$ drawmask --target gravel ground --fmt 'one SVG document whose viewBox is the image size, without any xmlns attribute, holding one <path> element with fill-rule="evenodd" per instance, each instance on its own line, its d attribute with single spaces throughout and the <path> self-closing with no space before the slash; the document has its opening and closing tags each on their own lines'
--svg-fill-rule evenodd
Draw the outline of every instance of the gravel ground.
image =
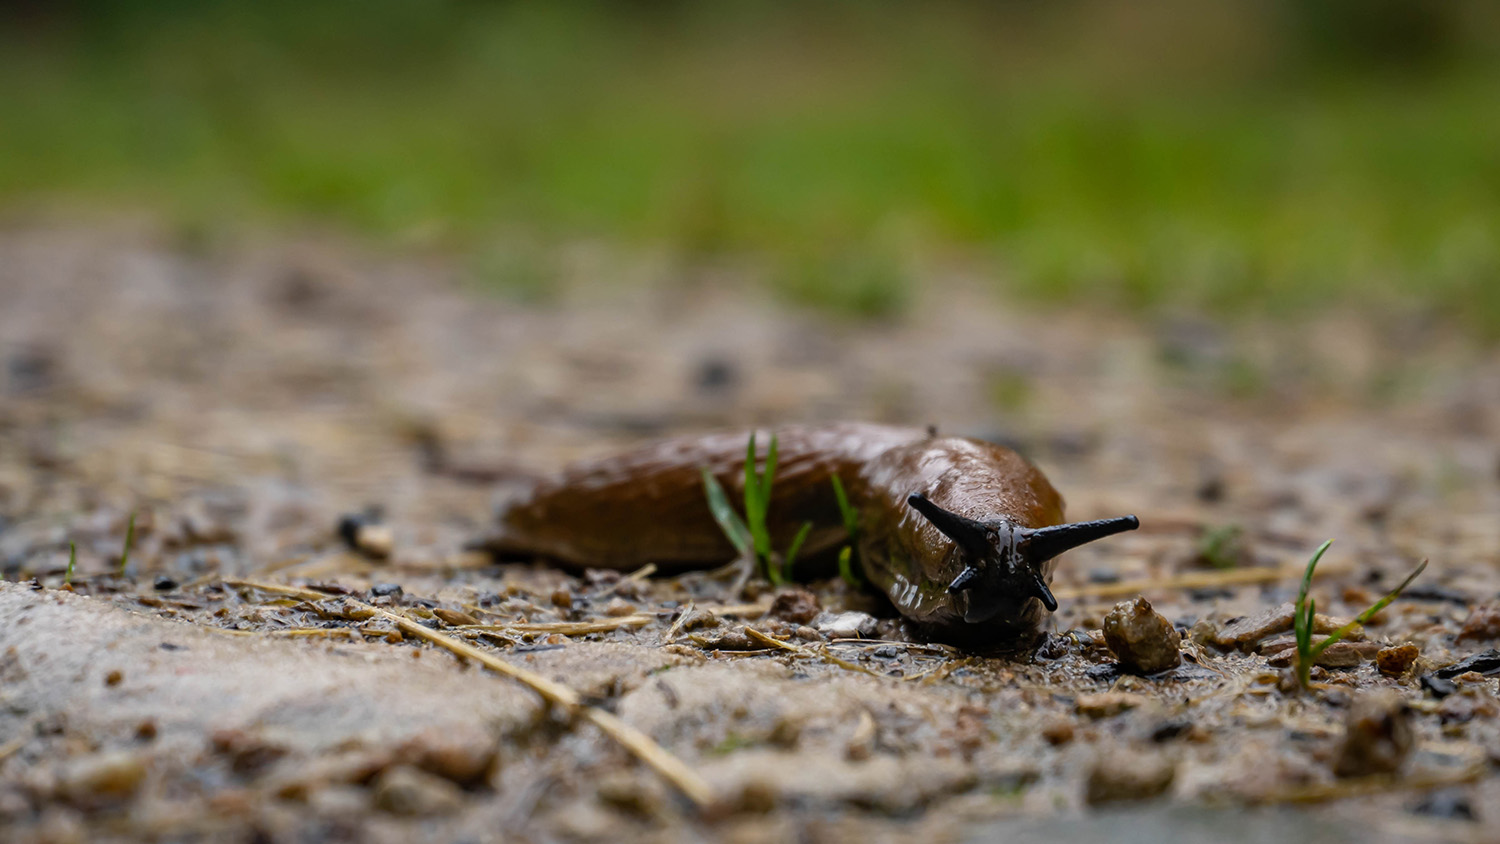
<svg viewBox="0 0 1500 844">
<path fill-rule="evenodd" d="M 730 268 L 698 273 L 578 248 L 566 287 L 547 302 L 514 303 L 466 289 L 443 259 L 384 255 L 323 237 L 203 247 L 132 226 L 65 228 L 9 224 L 0 243 L 0 799 L 0 822 L 20 840 L 688 840 L 1154 840 L 1211 833 L 1222 841 L 1480 839 L 1500 821 L 1500 654 L 1500 473 L 1500 357 L 1423 318 L 1374 326 L 1334 314 L 1310 324 L 1220 326 L 1187 316 L 1143 320 L 1020 310 L 958 277 L 924 294 L 903 320 L 856 324 L 785 309 L 752 293 Z M 1008 443 L 1033 458 L 1066 496 L 1073 520 L 1137 512 L 1142 530 L 1068 554 L 1054 584 L 1062 605 L 1035 655 L 989 658 L 920 642 L 868 597 L 836 581 L 739 594 L 708 574 L 653 578 L 494 563 L 465 549 L 519 478 L 655 437 L 708 430 L 847 419 L 926 425 Z M 433 646 L 370 606 L 447 634 L 563 685 L 657 741 L 710 786 L 714 804 L 702 810 L 590 724 L 570 721 L 524 686 Z M 1356 615 L 1425 558 L 1431 563 L 1409 593 L 1362 628 L 1300 692 L 1288 668 L 1289 604 L 1310 552 L 1335 537 L 1312 592 L 1332 618 Z M 838 612 L 874 613 L 861 641 L 828 632 Z M 337 527 L 367 524 L 352 550 Z M 121 551 L 133 513 L 135 538 L 122 572 Z"/>
</svg>

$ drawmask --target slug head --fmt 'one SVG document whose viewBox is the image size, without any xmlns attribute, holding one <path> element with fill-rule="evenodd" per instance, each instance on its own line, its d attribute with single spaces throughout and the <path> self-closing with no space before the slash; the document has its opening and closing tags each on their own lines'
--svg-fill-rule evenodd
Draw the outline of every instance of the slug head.
<svg viewBox="0 0 1500 844">
<path fill-rule="evenodd" d="M 1019 617 L 1029 601 L 1035 597 L 1050 613 L 1059 607 L 1045 580 L 1043 564 L 1064 552 L 1089 542 L 1139 527 L 1138 519 L 1133 516 L 1036 528 L 1020 527 L 1003 518 L 974 520 L 941 508 L 919 493 L 911 493 L 907 502 L 942 533 L 954 542 L 962 556 L 964 567 L 948 587 L 949 594 L 965 596 L 964 620 L 969 623 L 980 623 L 1002 613 L 1009 617 Z"/>
</svg>

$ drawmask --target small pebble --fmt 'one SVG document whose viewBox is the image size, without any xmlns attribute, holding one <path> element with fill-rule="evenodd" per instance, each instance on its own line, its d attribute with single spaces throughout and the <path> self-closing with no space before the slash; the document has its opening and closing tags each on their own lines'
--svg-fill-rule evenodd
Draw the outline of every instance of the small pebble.
<svg viewBox="0 0 1500 844">
<path fill-rule="evenodd" d="M 432 613 L 446 624 L 450 626 L 469 626 L 479 624 L 479 619 L 467 612 L 442 608 L 433 608 Z"/>
<path fill-rule="evenodd" d="M 1073 740 L 1075 733 L 1075 728 L 1071 720 L 1060 717 L 1056 717 L 1049 720 L 1041 729 L 1041 735 L 1050 745 L 1057 746 L 1065 744 Z"/>
<path fill-rule="evenodd" d="M 400 600 L 404 595 L 404 591 L 402 586 L 396 583 L 388 583 L 376 583 L 370 590 L 371 597 L 387 597 L 393 600 Z"/>
<path fill-rule="evenodd" d="M 141 754 L 125 751 L 98 753 L 72 762 L 63 770 L 59 783 L 59 790 L 65 798 L 76 805 L 92 805 L 100 802 L 130 797 L 138 788 L 148 772 Z"/>
<path fill-rule="evenodd" d="M 178 587 L 177 581 L 167 575 L 159 575 L 154 579 L 153 586 L 155 590 L 164 592 L 173 590 Z"/>
<path fill-rule="evenodd" d="M 1169 789 L 1175 778 L 1175 765 L 1167 756 L 1161 753 L 1119 748 L 1100 754 L 1095 760 L 1087 779 L 1084 800 L 1090 805 L 1147 800 L 1161 796 Z"/>
<path fill-rule="evenodd" d="M 1098 719 L 1112 716 L 1141 705 L 1147 700 L 1146 696 L 1125 692 L 1110 691 L 1096 694 L 1081 695 L 1076 699 L 1075 706 L 1076 711 L 1091 718 Z"/>
<path fill-rule="evenodd" d="M 812 623 L 815 629 L 828 638 L 855 638 L 866 637 L 874 633 L 877 626 L 877 620 L 865 613 L 856 611 L 848 611 L 843 613 L 833 614 L 825 612 L 820 614 Z"/>
<path fill-rule="evenodd" d="M 1294 607 L 1292 603 L 1286 603 L 1260 613 L 1233 621 L 1219 628 L 1212 643 L 1222 649 L 1250 649 L 1262 639 L 1292 630 Z M 1313 633 L 1328 634 L 1353 621 L 1349 619 L 1315 614 Z M 1363 639 L 1363 627 L 1356 626 L 1343 638 L 1348 641 Z"/>
<path fill-rule="evenodd" d="M 553 605 L 561 609 L 571 609 L 573 605 L 573 597 L 570 591 L 562 588 L 558 588 L 551 593 L 550 600 Z"/>
<path fill-rule="evenodd" d="M 457 785 L 441 777 L 404 765 L 397 765 L 383 771 L 376 779 L 373 786 L 373 801 L 376 808 L 395 815 L 413 817 L 450 813 L 460 808 L 464 800 L 462 791 Z"/>
<path fill-rule="evenodd" d="M 104 679 L 105 685 L 110 687 L 118 685 L 122 681 L 124 676 L 122 671 L 118 669 L 111 669 L 106 675 Z"/>
<path fill-rule="evenodd" d="M 1500 638 L 1500 603 L 1491 602 L 1476 606 L 1471 610 L 1458 635 L 1456 641 L 1462 642 L 1470 639 L 1484 641 Z"/>
<path fill-rule="evenodd" d="M 793 588 L 781 591 L 773 601 L 769 610 L 771 616 L 796 624 L 807 624 L 817 617 L 821 610 L 821 606 L 817 597 L 807 589 Z"/>
<path fill-rule="evenodd" d="M 1395 692 L 1382 691 L 1362 694 L 1355 699 L 1346 718 L 1345 733 L 1334 763 L 1334 771 L 1338 776 L 1345 777 L 1393 773 L 1398 770 L 1411 751 L 1414 741 L 1408 708 Z"/>
<path fill-rule="evenodd" d="M 488 777 L 497 760 L 496 743 L 495 738 L 481 728 L 454 728 L 424 730 L 402 743 L 396 752 L 397 759 L 428 773 L 441 777 L 461 786 L 475 785 Z"/>
<path fill-rule="evenodd" d="M 606 616 L 613 617 L 622 617 L 632 615 L 636 613 L 637 609 L 635 605 L 620 598 L 614 598 L 608 602 L 603 611 Z"/>
<path fill-rule="evenodd" d="M 394 547 L 394 532 L 389 526 L 378 524 L 360 526 L 356 534 L 355 548 L 366 556 L 375 559 L 385 559 L 389 557 Z"/>
<path fill-rule="evenodd" d="M 1143 597 L 1118 603 L 1103 620 L 1102 629 L 1106 644 L 1125 670 L 1139 674 L 1154 674 L 1174 668 L 1180 664 L 1180 634 L 1167 619 L 1155 611 L 1150 603 Z"/>
<path fill-rule="evenodd" d="M 1420 654 L 1420 650 L 1415 644 L 1406 643 L 1401 645 L 1383 648 L 1376 653 L 1376 661 L 1379 672 L 1383 675 L 1390 677 L 1399 677 L 1404 675 Z"/>
</svg>

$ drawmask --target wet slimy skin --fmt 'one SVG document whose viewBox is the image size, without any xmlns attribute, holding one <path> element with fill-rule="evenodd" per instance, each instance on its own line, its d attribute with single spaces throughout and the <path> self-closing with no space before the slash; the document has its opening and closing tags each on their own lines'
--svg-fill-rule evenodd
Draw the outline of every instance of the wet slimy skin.
<svg viewBox="0 0 1500 844">
<path fill-rule="evenodd" d="M 779 453 L 768 524 L 775 547 L 785 548 L 805 521 L 813 524 L 803 554 L 834 550 L 847 538 L 830 478 L 838 476 L 859 516 L 859 559 L 867 580 L 887 595 L 897 610 L 935 638 L 998 645 L 1032 637 L 1046 613 L 1058 607 L 1049 589 L 1056 556 L 1077 545 L 1137 527 L 1135 516 L 1064 525 L 1063 500 L 1039 470 L 1009 448 L 969 438 L 938 436 L 928 430 L 863 424 L 778 428 Z M 731 494 L 742 490 L 748 432 L 669 439 L 612 457 L 572 464 L 506 507 L 485 547 L 503 556 L 543 557 L 573 566 L 632 569 L 651 562 L 667 572 L 721 565 L 737 556 L 706 505 L 701 470 L 706 467 Z M 770 431 L 757 435 L 763 461 Z"/>
</svg>

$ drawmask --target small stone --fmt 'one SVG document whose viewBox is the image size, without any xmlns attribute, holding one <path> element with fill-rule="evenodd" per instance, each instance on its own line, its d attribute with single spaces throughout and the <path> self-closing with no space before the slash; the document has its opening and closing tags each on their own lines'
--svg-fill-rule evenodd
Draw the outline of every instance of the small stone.
<svg viewBox="0 0 1500 844">
<path fill-rule="evenodd" d="M 632 615 L 636 613 L 637 609 L 635 605 L 620 598 L 614 598 L 608 602 L 604 609 L 604 615 L 611 617 L 622 617 Z"/>
<path fill-rule="evenodd" d="M 1100 754 L 1095 760 L 1087 779 L 1084 799 L 1089 805 L 1147 800 L 1161 796 L 1169 789 L 1175 778 L 1175 764 L 1163 753 L 1120 748 Z"/>
<path fill-rule="evenodd" d="M 286 748 L 256 734 L 239 729 L 228 728 L 215 731 L 210 737 L 210 744 L 216 752 L 228 757 L 235 773 L 246 776 L 254 776 L 287 753 Z"/>
<path fill-rule="evenodd" d="M 383 597 L 398 600 L 404 596 L 404 590 L 400 584 L 386 582 L 388 583 L 378 583 L 371 587 L 370 591 L 371 597 Z"/>
<path fill-rule="evenodd" d="M 109 687 L 117 686 L 123 681 L 124 675 L 122 671 L 118 669 L 111 669 L 106 675 L 104 679 L 105 685 Z"/>
<path fill-rule="evenodd" d="M 699 647 L 707 650 L 722 651 L 748 651 L 761 649 L 764 645 L 752 639 L 745 633 L 743 628 L 734 628 L 727 631 L 705 635 L 690 635 L 689 640 Z"/>
<path fill-rule="evenodd" d="M 357 529 L 354 547 L 366 556 L 375 559 L 385 559 L 389 557 L 394 547 L 395 536 L 393 530 L 389 526 L 381 524 L 366 524 Z"/>
<path fill-rule="evenodd" d="M 467 612 L 442 608 L 433 608 L 433 614 L 447 625 L 452 626 L 470 626 L 479 624 L 479 619 Z"/>
<path fill-rule="evenodd" d="M 397 751 L 397 759 L 426 772 L 439 776 L 461 786 L 470 786 L 480 783 L 489 776 L 497 759 L 496 742 L 490 734 L 477 728 L 444 729 L 426 729 L 401 744 Z"/>
<path fill-rule="evenodd" d="M 562 609 L 571 609 L 573 605 L 573 597 L 570 591 L 562 588 L 558 588 L 552 592 L 550 599 L 552 604 L 556 607 Z"/>
<path fill-rule="evenodd" d="M 1461 642 L 1469 639 L 1480 640 L 1492 640 L 1500 637 L 1500 603 L 1491 602 L 1475 606 L 1471 611 L 1455 640 Z"/>
<path fill-rule="evenodd" d="M 800 640 L 809 642 L 822 641 L 823 637 L 816 629 L 805 625 L 800 625 L 793 631 L 795 636 Z"/>
<path fill-rule="evenodd" d="M 1414 738 L 1407 707 L 1395 692 L 1383 691 L 1363 694 L 1355 698 L 1346 719 L 1346 731 L 1334 763 L 1334 772 L 1342 777 L 1395 773 L 1412 750 Z"/>
<path fill-rule="evenodd" d="M 1050 745 L 1059 746 L 1068 743 L 1073 740 L 1075 733 L 1075 728 L 1072 721 L 1066 718 L 1056 717 L 1048 721 L 1041 729 L 1041 735 Z"/>
<path fill-rule="evenodd" d="M 1375 659 L 1381 647 L 1378 643 L 1337 641 L 1322 650 L 1313 661 L 1315 665 L 1332 668 L 1348 668 L 1357 666 L 1363 662 Z M 1290 644 L 1267 657 L 1268 664 L 1279 667 L 1291 666 L 1296 662 L 1297 654 L 1295 643 Z M 1314 637 L 1312 644 L 1316 644 L 1327 637 Z"/>
<path fill-rule="evenodd" d="M 874 617 L 854 610 L 836 614 L 825 612 L 813 620 L 812 625 L 818 632 L 831 639 L 844 638 L 858 638 L 867 637 L 874 633 L 878 623 Z"/>
<path fill-rule="evenodd" d="M 1139 706 L 1146 702 L 1147 698 L 1142 695 L 1125 692 L 1111 691 L 1102 693 L 1081 695 L 1076 699 L 1075 708 L 1077 712 L 1094 719 L 1109 717 Z"/>
<path fill-rule="evenodd" d="M 633 771 L 618 770 L 604 775 L 597 786 L 597 795 L 602 802 L 640 817 L 649 818 L 659 815 L 665 807 L 667 797 L 658 778 L 643 776 Z"/>
<path fill-rule="evenodd" d="M 147 768 L 144 760 L 139 754 L 126 751 L 118 751 L 97 754 L 77 760 L 67 766 L 60 777 L 59 790 L 69 802 L 84 806 L 126 798 L 136 791 L 146 776 Z"/>
<path fill-rule="evenodd" d="M 151 718 L 146 718 L 138 723 L 135 730 L 135 736 L 138 740 L 148 742 L 154 740 L 158 734 L 158 729 L 156 721 Z"/>
<path fill-rule="evenodd" d="M 1236 620 L 1219 628 L 1211 644 L 1223 649 L 1237 649 L 1249 650 L 1262 639 L 1293 629 L 1294 604 L 1286 603 L 1261 613 Z M 1350 623 L 1352 619 L 1332 617 L 1321 614 L 1315 614 L 1313 633 L 1328 634 Z M 1356 626 L 1344 636 L 1344 640 L 1353 641 L 1363 638 L 1363 627 Z"/>
<path fill-rule="evenodd" d="M 158 575 L 154 580 L 153 587 L 156 591 L 160 591 L 164 592 L 173 590 L 178 587 L 178 582 L 168 575 Z"/>
<path fill-rule="evenodd" d="M 794 588 L 781 591 L 773 601 L 769 610 L 771 616 L 796 624 L 805 625 L 812 621 L 821 611 L 821 606 L 817 597 L 806 589 Z"/>
<path fill-rule="evenodd" d="M 1180 651 L 1181 635 L 1167 619 L 1155 611 L 1150 603 L 1142 596 L 1132 601 L 1119 602 L 1104 619 L 1102 629 L 1106 644 L 1125 670 L 1139 674 L 1154 674 L 1174 668 L 1181 663 Z"/>
<path fill-rule="evenodd" d="M 457 785 L 445 779 L 405 765 L 398 765 L 385 770 L 376 779 L 373 786 L 373 801 L 376 808 L 395 815 L 412 817 L 438 814 L 455 811 L 463 805 L 463 793 Z"/>
<path fill-rule="evenodd" d="M 1421 653 L 1416 645 L 1408 643 L 1397 646 L 1383 648 L 1376 653 L 1376 661 L 1379 672 L 1383 675 L 1390 677 L 1399 677 L 1405 674 Z"/>
</svg>

